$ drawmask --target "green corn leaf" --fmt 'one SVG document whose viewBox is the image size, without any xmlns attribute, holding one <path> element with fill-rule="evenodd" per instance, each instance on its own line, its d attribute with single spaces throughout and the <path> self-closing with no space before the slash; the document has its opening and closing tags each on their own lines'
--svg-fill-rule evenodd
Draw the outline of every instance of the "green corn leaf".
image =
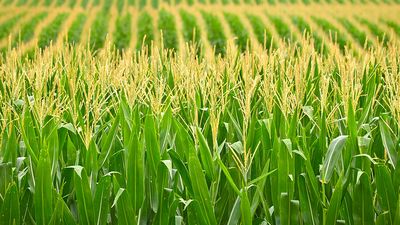
<svg viewBox="0 0 400 225">
<path fill-rule="evenodd" d="M 299 177 L 298 187 L 299 193 L 300 204 L 301 214 L 306 225 L 307 224 L 314 225 L 318 225 L 319 223 L 319 217 L 318 217 L 316 208 L 318 205 L 315 201 L 311 192 L 308 185 L 307 186 L 306 175 L 302 173 Z"/>
<path fill-rule="evenodd" d="M 389 158 L 389 162 L 396 168 L 397 160 L 398 157 L 395 145 L 395 142 L 392 137 L 388 126 L 384 121 L 380 120 L 379 123 L 380 132 L 382 140 L 382 142 L 385 148 L 385 150 Z"/>
<path fill-rule="evenodd" d="M 196 131 L 197 136 L 199 140 L 199 149 L 201 160 L 201 161 L 206 172 L 206 174 L 209 179 L 213 179 L 215 175 L 214 174 L 214 167 L 212 158 L 211 151 L 204 136 L 199 128 L 197 128 Z"/>
<path fill-rule="evenodd" d="M 390 224 L 394 224 L 393 221 L 395 217 L 395 213 L 397 201 L 397 198 L 395 190 L 393 186 L 392 179 L 390 175 L 389 170 L 385 165 L 376 165 L 375 170 L 375 178 L 376 187 L 378 198 L 378 200 L 382 209 L 389 212 L 389 216 Z"/>
<path fill-rule="evenodd" d="M 111 183 L 111 179 L 110 175 L 106 175 L 101 178 L 99 182 L 96 186 L 96 192 L 95 190 L 93 205 L 94 203 L 95 223 L 97 225 L 103 225 L 107 223 L 107 218 L 109 211 L 109 203 L 110 195 Z"/>
<path fill-rule="evenodd" d="M 54 225 L 65 224 L 69 224 L 73 225 L 76 224 L 76 223 L 71 212 L 66 204 L 63 199 L 59 196 L 58 195 L 56 202 L 55 208 L 50 222 L 49 224 Z"/>
<path fill-rule="evenodd" d="M 125 225 L 129 225 L 133 223 L 135 223 L 136 219 L 135 218 L 135 214 L 133 210 L 132 204 L 130 200 L 127 192 L 126 189 L 120 187 L 116 178 L 114 177 L 113 183 L 114 185 L 115 198 L 112 207 L 116 206 L 117 213 L 118 219 L 118 224 Z"/>
<path fill-rule="evenodd" d="M 160 162 L 161 157 L 160 154 L 160 150 L 159 141 L 157 137 L 157 132 L 154 117 L 150 115 L 148 115 L 147 117 L 146 115 L 145 126 L 145 131 L 144 129 L 146 148 L 146 154 L 148 154 L 148 162 L 151 170 L 153 174 L 157 174 L 157 169 Z"/>
<path fill-rule="evenodd" d="M 190 179 L 189 172 L 187 168 L 176 152 L 172 150 L 171 149 L 168 153 L 174 165 L 178 171 L 186 188 L 188 189 L 188 193 L 191 194 L 193 194 L 193 190 L 192 185 Z"/>
<path fill-rule="evenodd" d="M 119 116 L 117 115 L 114 119 L 113 124 L 110 130 L 108 132 L 105 141 L 101 147 L 101 151 L 100 158 L 99 163 L 100 161 L 99 167 L 102 168 L 112 153 L 112 148 L 113 142 L 115 138 L 117 133 L 117 129 L 119 124 Z"/>
<path fill-rule="evenodd" d="M 36 225 L 48 225 L 51 219 L 52 214 L 53 210 L 53 198 L 52 194 L 53 192 L 53 188 L 51 174 L 51 164 L 47 149 L 43 149 L 40 154 L 39 161 L 36 169 L 35 178 L 35 190 L 34 197 L 35 215 Z"/>
<path fill-rule="evenodd" d="M 76 193 L 76 197 L 78 205 L 78 209 L 79 221 L 84 225 L 89 225 L 96 224 L 95 221 L 95 214 L 94 209 L 93 200 L 90 187 L 89 185 L 89 181 L 88 177 L 84 168 L 79 166 L 72 167 L 75 171 L 74 182 Z"/>
<path fill-rule="evenodd" d="M 4 201 L 0 210 L 0 224 L 5 225 L 14 225 L 21 224 L 20 221 L 20 208 L 19 191 L 17 186 L 15 183 L 11 183 L 11 184 L 8 188 L 6 193 L 4 197 Z"/>
<path fill-rule="evenodd" d="M 359 171 L 357 175 L 357 178 L 353 196 L 353 212 L 354 216 L 353 217 L 355 225 L 374 225 L 374 218 L 373 199 L 373 195 L 368 177 L 366 173 Z"/>
<path fill-rule="evenodd" d="M 344 146 L 348 136 L 346 136 L 342 135 L 334 139 L 329 146 L 322 166 L 321 173 L 321 177 L 322 183 L 328 183 L 333 173 L 333 171 L 338 161 L 341 154 L 341 152 Z"/>
<path fill-rule="evenodd" d="M 234 225 L 238 224 L 240 219 L 241 213 L 241 200 L 239 195 L 236 199 L 231 211 L 227 225 Z"/>
<path fill-rule="evenodd" d="M 344 175 L 341 175 L 336 183 L 334 191 L 329 203 L 329 206 L 327 211 L 326 220 L 326 224 L 336 224 L 337 219 L 340 208 L 342 201 L 343 195 L 343 191 L 345 188 L 346 184 L 344 179 L 345 179 Z"/>
<path fill-rule="evenodd" d="M 203 171 L 202 170 L 199 160 L 196 156 L 194 149 L 189 147 L 189 158 L 188 162 L 190 179 L 191 181 L 194 195 L 194 199 L 198 201 L 198 207 L 200 211 L 196 213 L 199 223 L 203 225 L 215 225 L 217 224 L 215 216 L 213 211 L 211 199 L 209 195 L 208 188 Z"/>
<path fill-rule="evenodd" d="M 242 223 L 244 225 L 252 225 L 252 216 L 250 204 L 247 193 L 248 192 L 244 189 L 242 189 L 240 199 L 240 204 Z"/>
<path fill-rule="evenodd" d="M 142 205 L 143 201 L 144 201 L 144 197 L 143 193 L 145 192 L 144 180 L 145 176 L 144 169 L 144 154 L 142 145 L 139 142 L 138 138 L 136 134 L 132 134 L 128 145 L 127 154 L 127 190 L 133 204 L 133 209 L 137 212 Z"/>
</svg>

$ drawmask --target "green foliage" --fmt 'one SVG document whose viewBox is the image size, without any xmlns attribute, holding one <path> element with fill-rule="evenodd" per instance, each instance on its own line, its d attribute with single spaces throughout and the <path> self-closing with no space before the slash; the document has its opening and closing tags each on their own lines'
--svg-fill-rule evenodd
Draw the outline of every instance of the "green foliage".
<svg viewBox="0 0 400 225">
<path fill-rule="evenodd" d="M 108 14 L 104 11 L 100 11 L 96 16 L 96 17 L 92 25 L 91 25 L 89 45 L 90 44 L 92 50 L 97 50 L 103 47 L 104 46 L 107 35 L 108 27 Z"/>
<path fill-rule="evenodd" d="M 217 55 L 221 54 L 222 56 L 225 55 L 226 51 L 226 37 L 223 31 L 223 28 L 221 23 L 217 16 L 210 13 L 208 13 L 204 11 L 201 11 L 202 15 L 206 25 L 208 39 L 211 45 L 215 50 L 215 54 Z"/>
<path fill-rule="evenodd" d="M 15 43 L 14 45 L 18 44 L 19 42 L 23 42 L 25 43 L 31 40 L 34 37 L 36 26 L 48 16 L 48 14 L 47 12 L 43 12 L 38 14 L 32 18 L 25 24 L 21 27 L 20 33 L 19 37 L 16 38 L 14 42 Z"/>
<path fill-rule="evenodd" d="M 56 6 L 60 6 L 64 4 L 65 0 L 56 0 Z"/>
<path fill-rule="evenodd" d="M 22 6 L 27 4 L 28 2 L 28 0 L 18 0 L 17 2 L 17 6 Z"/>
<path fill-rule="evenodd" d="M 149 47 L 154 39 L 153 20 L 149 13 L 148 13 L 144 11 L 139 15 L 138 20 L 138 21 L 137 42 L 136 47 L 139 51 L 140 50 L 144 47 Z"/>
<path fill-rule="evenodd" d="M 240 19 L 237 15 L 230 13 L 225 12 L 224 14 L 226 21 L 227 21 L 232 32 L 236 37 L 237 38 L 235 41 L 240 51 L 244 52 L 245 51 L 247 47 L 247 43 L 249 40 L 249 36 L 248 32 L 242 23 Z"/>
<path fill-rule="evenodd" d="M 38 46 L 40 48 L 44 48 L 48 46 L 53 41 L 54 43 L 57 39 L 58 33 L 59 33 L 61 29 L 63 24 L 68 17 L 70 15 L 67 13 L 63 13 L 59 14 L 51 21 L 49 25 L 48 25 L 44 28 L 43 29 L 39 35 Z"/>
<path fill-rule="evenodd" d="M 32 0 L 30 6 L 37 6 L 38 5 L 40 0 Z"/>
<path fill-rule="evenodd" d="M 114 44 L 116 48 L 120 50 L 125 49 L 128 47 L 131 39 L 131 16 L 128 12 L 125 16 L 120 16 L 117 18 L 115 31 L 113 36 L 114 38 Z"/>
<path fill-rule="evenodd" d="M 72 10 L 74 8 L 77 2 L 77 0 L 70 0 L 68 4 L 68 5 Z"/>
<path fill-rule="evenodd" d="M 147 2 L 147 0 L 139 0 L 139 9 L 141 9 L 146 6 Z"/>
<path fill-rule="evenodd" d="M 357 17 L 358 21 L 362 24 L 368 27 L 368 29 L 372 32 L 373 36 L 374 34 L 376 39 L 377 38 L 379 42 L 382 42 L 384 46 L 387 46 L 388 42 L 388 39 L 384 31 L 380 29 L 378 25 L 367 20 L 368 19 Z"/>
<path fill-rule="evenodd" d="M 68 29 L 67 37 L 68 43 L 73 44 L 79 43 L 81 38 L 83 28 L 87 18 L 86 14 L 82 13 L 79 13 L 73 22 L 69 30 Z"/>
<path fill-rule="evenodd" d="M 332 25 L 328 20 L 320 18 L 312 17 L 312 19 L 316 22 L 318 26 L 320 26 L 323 31 L 328 35 L 329 35 L 332 40 L 336 43 L 337 43 L 341 51 L 344 52 L 346 48 L 346 46 L 348 46 L 351 44 L 350 43 L 344 34 L 339 31 L 339 29 Z"/>
<path fill-rule="evenodd" d="M 388 20 L 384 21 L 387 25 L 388 26 L 394 30 L 394 31 L 397 35 L 398 36 L 400 37 L 400 25 L 397 23 L 391 20 Z"/>
<path fill-rule="evenodd" d="M 93 6 L 96 6 L 100 5 L 100 0 L 93 0 L 92 3 Z"/>
<path fill-rule="evenodd" d="M 294 35 L 291 31 L 289 27 L 280 17 L 276 16 L 269 16 L 270 21 L 271 21 L 280 37 L 285 41 L 289 43 L 290 42 L 294 42 L 296 41 L 296 37 Z"/>
<path fill-rule="evenodd" d="M 125 1 L 126 0 L 117 0 L 117 8 L 119 13 L 121 13 L 124 7 Z"/>
<path fill-rule="evenodd" d="M 85 9 L 86 9 L 87 6 L 89 2 L 89 0 L 81 0 L 81 7 Z"/>
<path fill-rule="evenodd" d="M 46 6 L 50 6 L 53 2 L 53 0 L 44 0 L 44 5 Z"/>
<path fill-rule="evenodd" d="M 21 13 L 14 16 L 0 24 L 0 39 L 2 39 L 8 36 L 10 33 L 12 29 L 15 25 L 25 14 L 21 14 Z"/>
<path fill-rule="evenodd" d="M 163 46 L 167 49 L 173 49 L 177 50 L 179 42 L 178 41 L 177 31 L 175 23 L 175 20 L 172 14 L 167 11 L 163 9 L 159 11 L 158 26 L 158 28 L 162 34 Z"/>
<path fill-rule="evenodd" d="M 109 13 L 110 10 L 114 2 L 113 0 L 106 0 L 103 2 L 102 9 L 103 13 L 105 14 Z"/>
<path fill-rule="evenodd" d="M 311 28 L 307 22 L 302 17 L 298 16 L 292 16 L 292 20 L 293 24 L 297 27 L 302 34 L 305 34 L 314 41 L 314 47 L 316 51 L 322 54 L 327 54 L 327 47 L 323 42 L 322 38 L 315 32 L 312 31 Z"/>
<path fill-rule="evenodd" d="M 8 6 L 12 4 L 14 1 L 15 0 L 5 0 L 3 3 L 4 6 Z"/>
<path fill-rule="evenodd" d="M 360 30 L 348 20 L 344 18 L 340 18 L 339 21 L 345 28 L 361 46 L 365 46 L 368 48 L 372 47 L 372 43 L 369 39 L 367 42 L 367 38 L 366 33 Z"/>
<path fill-rule="evenodd" d="M 0 83 L 0 125 L 2 129 L 0 135 L 0 220 L 2 224 L 131 224 L 135 220 L 160 224 L 196 224 L 200 225 L 229 224 L 335 224 L 339 221 L 346 221 L 350 224 L 382 224 L 397 225 L 400 217 L 399 202 L 399 147 L 400 127 L 394 105 L 398 96 L 390 94 L 398 89 L 397 74 L 392 67 L 397 62 L 398 54 L 381 56 L 388 64 L 382 65 L 370 54 L 358 61 L 351 55 L 336 55 L 337 59 L 320 55 L 292 55 L 293 49 L 283 46 L 284 57 L 276 58 L 270 52 L 239 54 L 228 51 L 223 59 L 213 56 L 205 60 L 189 54 L 140 55 L 133 59 L 128 55 L 118 55 L 114 52 L 96 55 L 86 49 L 63 47 L 43 50 L 30 57 L 30 61 L 18 60 L 8 53 Z M 349 80 L 356 89 L 340 87 Z M 342 69 L 338 69 L 337 61 L 343 62 Z M 32 79 L 40 71 L 40 79 Z"/>
<path fill-rule="evenodd" d="M 247 17 L 252 27 L 254 33 L 259 43 L 263 45 L 266 49 L 269 49 L 276 48 L 276 43 L 273 43 L 272 35 L 270 31 L 266 29 L 266 27 L 264 23 L 262 21 L 260 17 L 251 14 L 247 14 Z"/>
<path fill-rule="evenodd" d="M 154 9 L 157 9 L 159 5 L 159 0 L 151 0 L 151 4 Z"/>
<path fill-rule="evenodd" d="M 180 10 L 180 14 L 183 28 L 183 31 L 182 29 L 184 40 L 187 42 L 191 42 L 199 44 L 201 40 L 201 31 L 195 16 L 191 14 L 184 10 Z"/>
</svg>

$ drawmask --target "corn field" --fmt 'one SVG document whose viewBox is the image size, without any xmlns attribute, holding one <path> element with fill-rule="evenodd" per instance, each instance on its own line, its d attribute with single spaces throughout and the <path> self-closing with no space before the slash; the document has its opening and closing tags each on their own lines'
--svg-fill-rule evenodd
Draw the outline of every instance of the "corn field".
<svg viewBox="0 0 400 225">
<path fill-rule="evenodd" d="M 68 225 L 145 224 L 208 225 L 340 225 L 400 225 L 400 129 L 400 4 L 395 0 L 351 1 L 343 0 L 267 0 L 200 1 L 91 0 L 1 0 L 0 8 L 0 225 Z"/>
</svg>

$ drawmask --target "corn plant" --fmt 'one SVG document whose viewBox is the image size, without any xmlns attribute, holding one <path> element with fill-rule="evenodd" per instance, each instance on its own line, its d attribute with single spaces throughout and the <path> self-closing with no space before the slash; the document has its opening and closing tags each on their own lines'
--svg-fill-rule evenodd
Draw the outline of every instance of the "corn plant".
<svg viewBox="0 0 400 225">
<path fill-rule="evenodd" d="M 74 8 L 77 2 L 77 0 L 71 0 L 68 2 L 68 6 L 72 9 Z"/>
<path fill-rule="evenodd" d="M 292 21 L 294 25 L 298 28 L 301 33 L 306 35 L 310 37 L 314 42 L 314 49 L 322 54 L 327 54 L 327 47 L 323 42 L 322 38 L 315 32 L 313 32 L 310 26 L 302 17 L 298 16 L 292 16 Z"/>
<path fill-rule="evenodd" d="M 43 29 L 39 35 L 38 46 L 40 48 L 44 48 L 48 46 L 52 41 L 54 42 L 57 40 L 58 34 L 60 31 L 65 20 L 68 18 L 69 14 L 67 13 L 60 13 Z"/>
<path fill-rule="evenodd" d="M 350 43 L 345 35 L 341 32 L 340 32 L 338 28 L 337 28 L 328 21 L 328 20 L 321 18 L 312 17 L 312 19 L 316 22 L 318 26 L 320 26 L 323 31 L 333 40 L 333 42 L 337 43 L 341 51 L 343 52 L 346 50 L 346 46 L 348 46 L 351 44 Z"/>
<path fill-rule="evenodd" d="M 0 81 L 0 160 L 0 215 L 2 223 L 11 224 L 33 223 L 38 224 L 122 224 L 142 223 L 169 224 L 249 224 L 398 224 L 400 216 L 399 179 L 400 108 L 398 68 L 390 65 L 397 65 L 398 53 L 395 42 L 389 42 L 387 55 L 378 55 L 372 47 L 360 61 L 351 54 L 330 51 L 331 57 L 324 57 L 316 52 L 311 44 L 304 43 L 303 50 L 295 55 L 293 47 L 281 46 L 278 50 L 255 53 L 238 54 L 228 51 L 225 58 L 199 59 L 189 48 L 184 55 L 171 54 L 165 49 L 152 49 L 153 55 L 143 52 L 133 55 L 129 51 L 118 55 L 109 48 L 96 54 L 81 46 L 74 48 L 55 46 L 38 52 L 31 61 L 18 61 L 18 55 L 11 52 L 2 59 Z"/>
<path fill-rule="evenodd" d="M 378 25 L 364 18 L 356 17 L 359 22 L 364 25 L 377 37 L 378 41 L 383 43 L 386 46 L 388 42 L 388 39 L 384 31 L 380 29 Z"/>
<path fill-rule="evenodd" d="M 120 50 L 125 49 L 130 46 L 129 45 L 131 37 L 131 16 L 128 12 L 126 15 L 118 17 L 116 23 L 116 27 L 114 35 L 113 34 L 114 40 L 114 44 L 116 48 Z"/>
<path fill-rule="evenodd" d="M 177 50 L 179 41 L 178 40 L 177 31 L 175 23 L 175 19 L 173 15 L 167 11 L 163 9 L 159 11 L 158 25 L 158 29 L 159 29 L 162 35 L 162 39 L 164 48 Z"/>
<path fill-rule="evenodd" d="M 154 39 L 153 20 L 151 16 L 147 12 L 143 12 L 139 15 L 138 22 L 137 41 L 136 48 L 139 50 L 143 48 L 143 47 L 150 46 L 152 42 Z"/>
<path fill-rule="evenodd" d="M 394 30 L 394 31 L 397 35 L 398 36 L 400 37 L 400 25 L 397 23 L 391 20 L 386 20 L 383 22 L 387 24 L 387 26 L 388 26 Z"/>
<path fill-rule="evenodd" d="M 29 41 L 33 38 L 34 38 L 35 32 L 35 30 L 38 24 L 45 19 L 48 15 L 48 13 L 46 12 L 41 12 L 30 19 L 30 21 L 23 25 L 20 30 L 19 35 L 14 41 L 14 46 L 21 42 L 25 43 Z"/>
<path fill-rule="evenodd" d="M 247 18 L 249 21 L 252 27 L 254 33 L 259 43 L 263 45 L 266 49 L 276 48 L 276 44 L 274 43 L 272 39 L 272 35 L 270 31 L 266 29 L 266 27 L 259 16 L 254 15 L 250 14 L 247 14 Z"/>
<path fill-rule="evenodd" d="M 123 0 L 117 0 L 117 8 L 119 13 L 121 13 L 124 7 L 125 1 Z"/>
<path fill-rule="evenodd" d="M 208 39 L 211 45 L 214 49 L 216 55 L 225 55 L 226 51 L 226 37 L 223 31 L 222 25 L 220 21 L 217 16 L 207 12 L 203 11 L 201 13 L 207 27 L 207 33 Z"/>
<path fill-rule="evenodd" d="M 98 13 L 92 25 L 91 24 L 90 36 L 90 40 L 89 40 L 91 48 L 94 50 L 97 50 L 103 47 L 107 36 L 108 24 L 108 13 L 107 13 L 105 8 L 103 8 L 103 10 Z"/>
<path fill-rule="evenodd" d="M 15 25 L 25 14 L 24 13 L 20 13 L 16 15 L 5 21 L 1 24 L 0 25 L 0 39 L 2 39 L 8 36 L 10 33 L 12 29 Z"/>
<path fill-rule="evenodd" d="M 89 2 L 89 0 L 82 0 L 81 3 L 81 7 L 85 9 L 87 6 Z"/>
<path fill-rule="evenodd" d="M 53 2 L 53 0 L 44 0 L 44 6 L 50 6 Z"/>
<path fill-rule="evenodd" d="M 73 44 L 79 43 L 82 35 L 82 31 L 84 26 L 87 19 L 87 16 L 83 13 L 79 13 L 73 22 L 67 34 L 67 39 L 68 43 Z"/>
<path fill-rule="evenodd" d="M 361 46 L 367 45 L 365 46 L 368 47 L 372 47 L 372 43 L 369 39 L 368 41 L 365 32 L 361 31 L 354 25 L 348 20 L 344 18 L 340 18 L 339 21 L 345 28 L 358 42 Z"/>
<path fill-rule="evenodd" d="M 195 16 L 184 10 L 180 10 L 180 17 L 182 22 L 183 30 L 183 36 L 185 40 L 185 42 L 195 44 L 199 44 L 201 40 L 201 29 L 200 29 L 197 21 Z"/>
<path fill-rule="evenodd" d="M 18 0 L 17 2 L 17 6 L 22 6 L 27 4 L 28 0 Z"/>
<path fill-rule="evenodd" d="M 238 46 L 239 50 L 243 52 L 247 49 L 247 45 L 249 40 L 249 34 L 240 19 L 237 15 L 231 13 L 225 12 L 224 15 L 225 18 L 229 25 L 229 26 L 233 33 L 236 37 L 236 45 Z"/>
<path fill-rule="evenodd" d="M 289 43 L 291 42 L 295 42 L 296 41 L 296 37 L 295 36 L 291 31 L 288 25 L 283 21 L 281 17 L 277 16 L 272 16 L 272 14 L 269 18 L 271 22 L 274 26 L 277 32 L 281 38 L 285 41 Z"/>
</svg>

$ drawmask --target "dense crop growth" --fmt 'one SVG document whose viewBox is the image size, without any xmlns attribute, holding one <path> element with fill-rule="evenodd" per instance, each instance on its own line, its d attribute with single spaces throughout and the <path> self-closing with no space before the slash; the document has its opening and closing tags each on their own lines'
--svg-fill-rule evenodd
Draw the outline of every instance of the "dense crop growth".
<svg viewBox="0 0 400 225">
<path fill-rule="evenodd" d="M 38 224 L 47 224 L 55 220 L 67 224 L 94 224 L 96 220 L 102 223 L 126 224 L 139 220 L 143 223 L 172 224 L 177 220 L 185 224 L 223 224 L 227 221 L 236 224 L 308 224 L 333 224 L 342 220 L 357 223 L 380 221 L 384 224 L 397 224 L 399 216 L 399 180 L 398 149 L 400 120 L 398 73 L 397 60 L 399 56 L 395 46 L 389 46 L 387 54 L 378 57 L 375 52 L 369 52 L 359 61 L 351 55 L 343 55 L 338 51 L 328 59 L 317 56 L 312 45 L 303 45 L 301 53 L 293 55 L 294 49 L 282 47 L 272 53 L 264 52 L 236 56 L 228 51 L 222 60 L 211 59 L 207 64 L 188 51 L 183 58 L 164 54 L 146 55 L 133 59 L 130 53 L 117 57 L 110 51 L 94 57 L 89 51 L 59 47 L 37 55 L 33 61 L 22 63 L 11 56 L 1 65 L 0 90 L 2 103 L 0 113 L 2 132 L 0 173 L 2 178 L 1 197 L 3 221 L 34 221 Z M 282 64 L 276 64 L 275 58 L 283 59 Z"/>
<path fill-rule="evenodd" d="M 114 44 L 116 48 L 120 50 L 125 49 L 128 47 L 131 39 L 131 16 L 130 14 L 126 14 L 126 15 L 118 17 L 116 23 L 116 25 L 114 37 Z"/>
<path fill-rule="evenodd" d="M 136 48 L 139 49 L 137 50 L 142 49 L 142 47 L 150 46 L 152 42 L 154 39 L 153 20 L 151 16 L 146 12 L 143 12 L 139 15 L 138 20 L 138 28 L 137 35 L 138 35 Z"/>
<path fill-rule="evenodd" d="M 105 11 L 100 11 L 96 16 L 96 17 L 91 27 L 90 34 L 90 45 L 93 50 L 97 50 L 103 47 L 107 36 L 108 24 L 109 20 L 108 19 L 109 14 Z"/>
<path fill-rule="evenodd" d="M 183 10 L 181 10 L 180 13 L 181 19 L 183 26 L 183 36 L 186 42 L 191 43 L 200 43 L 201 35 L 201 31 L 197 22 L 195 16 Z"/>
<path fill-rule="evenodd" d="M 353 37 L 353 38 L 357 40 L 360 45 L 362 46 L 366 45 L 366 47 L 371 47 L 372 45 L 372 44 L 369 39 L 367 42 L 367 38 L 365 32 L 361 31 L 354 25 L 348 20 L 344 18 L 342 18 L 338 20 L 340 21 L 340 22 Z"/>
<path fill-rule="evenodd" d="M 8 36 L 10 33 L 15 24 L 25 15 L 25 13 L 23 14 L 19 14 L 12 17 L 1 24 L 0 25 L 0 39 L 2 39 Z"/>
<path fill-rule="evenodd" d="M 73 44 L 79 43 L 81 38 L 83 28 L 87 19 L 87 17 L 85 14 L 81 13 L 82 14 L 77 15 L 76 19 L 75 19 L 70 28 L 68 31 L 67 37 L 68 43 Z"/>
<path fill-rule="evenodd" d="M 398 0 L 99 0 L 0 0 L 0 225 L 144 225 L 148 224 L 169 225 L 400 225 L 400 53 L 399 49 L 400 21 Z"/>
<path fill-rule="evenodd" d="M 161 31 L 163 44 L 164 48 L 177 50 L 178 48 L 178 42 L 177 31 L 173 15 L 165 10 L 160 10 L 159 14 L 158 23 L 158 29 Z"/>
<path fill-rule="evenodd" d="M 25 43 L 29 41 L 34 38 L 34 37 L 36 26 L 48 16 L 48 14 L 47 12 L 43 12 L 41 13 L 40 13 L 31 18 L 27 23 L 22 26 L 18 36 L 16 37 L 15 44 L 22 42 Z"/>
<path fill-rule="evenodd" d="M 266 28 L 260 17 L 254 15 L 248 14 L 247 16 L 252 27 L 255 35 L 260 44 L 261 44 L 266 47 L 264 48 L 270 49 L 276 47 L 276 45 L 273 41 L 272 35 L 270 31 L 266 29 Z"/>
<path fill-rule="evenodd" d="M 215 54 L 219 54 L 224 55 L 226 52 L 226 37 L 223 30 L 224 30 L 220 21 L 218 17 L 215 15 L 202 11 L 202 15 L 206 24 L 208 36 L 208 39 L 215 52 Z"/>
<path fill-rule="evenodd" d="M 347 38 L 344 34 L 340 32 L 340 30 L 333 25 L 327 20 L 326 19 L 313 17 L 313 19 L 321 28 L 330 38 L 333 41 L 338 44 L 338 45 L 342 52 L 344 52 L 346 48 L 346 46 L 350 45 L 350 44 L 347 39 Z"/>
<path fill-rule="evenodd" d="M 230 28 L 236 37 L 236 43 L 240 51 L 245 51 L 247 47 L 247 43 L 249 39 L 249 35 L 248 32 L 242 23 L 240 19 L 237 15 L 230 13 L 225 12 L 224 15 L 230 27 Z"/>
<path fill-rule="evenodd" d="M 368 27 L 371 32 L 375 35 L 379 42 L 381 42 L 385 45 L 387 45 L 388 41 L 388 39 L 384 31 L 379 28 L 375 23 L 371 22 L 364 18 L 358 18 L 359 21 L 363 24 Z"/>
<path fill-rule="evenodd" d="M 67 13 L 61 13 L 55 17 L 53 21 L 42 30 L 39 36 L 38 45 L 39 48 L 44 48 L 48 46 L 53 40 L 53 42 L 57 40 L 58 35 L 65 20 L 67 19 L 68 15 Z"/>
<path fill-rule="evenodd" d="M 288 43 L 296 41 L 296 37 L 294 35 L 291 31 L 289 27 L 280 17 L 276 16 L 269 16 L 269 18 L 272 23 L 277 31 L 277 32 L 282 39 Z"/>
<path fill-rule="evenodd" d="M 327 52 L 327 48 L 322 39 L 314 30 L 313 32 L 309 24 L 302 17 L 298 16 L 293 16 L 292 19 L 293 24 L 297 27 L 302 34 L 307 36 L 307 37 L 312 39 L 314 42 L 314 47 L 316 51 L 322 53 L 322 54 L 326 54 Z"/>
</svg>

